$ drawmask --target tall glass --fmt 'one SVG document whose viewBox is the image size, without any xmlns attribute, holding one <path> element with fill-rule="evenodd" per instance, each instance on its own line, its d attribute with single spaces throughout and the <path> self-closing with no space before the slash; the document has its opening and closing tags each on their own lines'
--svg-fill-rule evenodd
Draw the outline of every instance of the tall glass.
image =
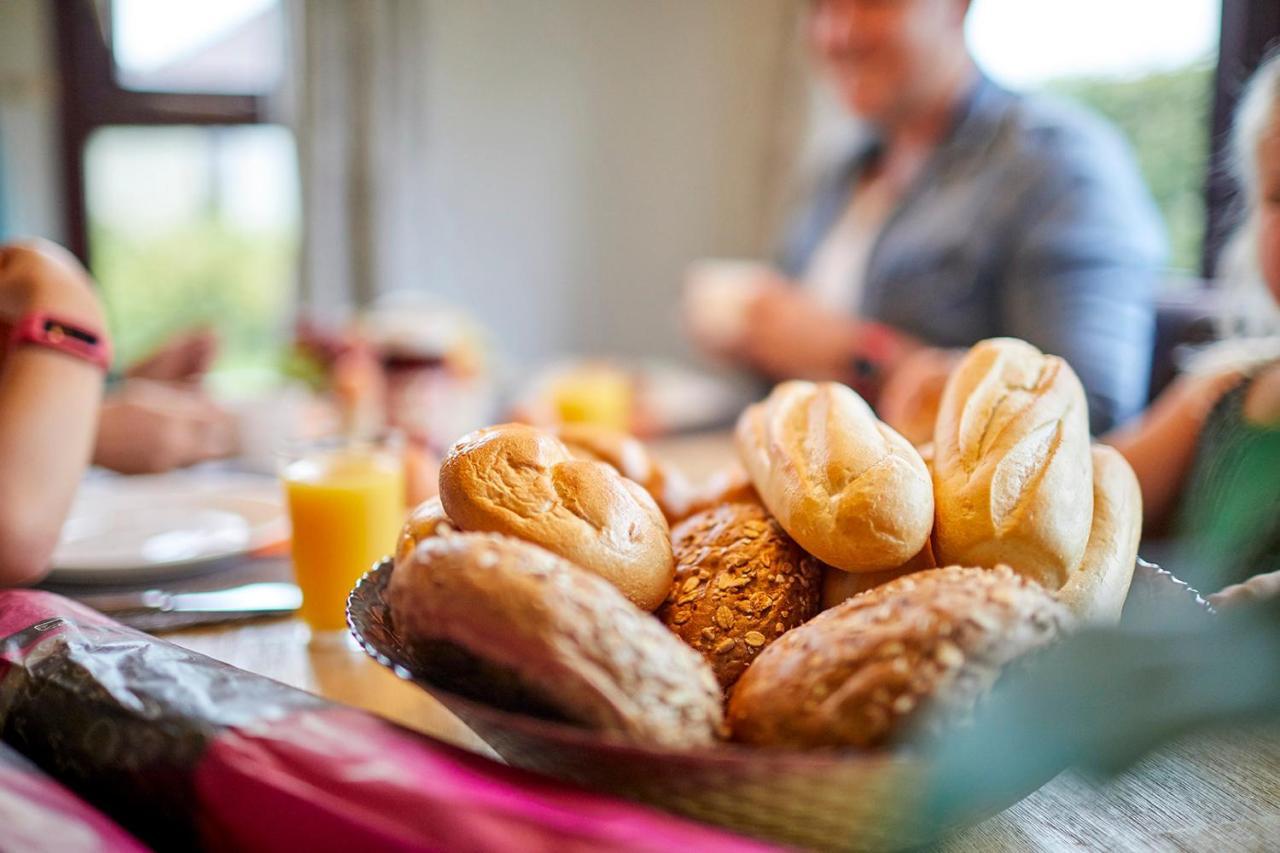
<svg viewBox="0 0 1280 853">
<path fill-rule="evenodd" d="M 405 515 L 405 484 L 402 449 L 397 437 L 374 440 L 333 439 L 300 443 L 287 449 L 282 460 L 282 473 L 292 529 L 292 555 L 295 577 L 304 597 L 300 613 L 315 636 L 342 636 L 345 629 L 345 603 L 350 589 L 373 563 L 392 552 Z"/>
</svg>

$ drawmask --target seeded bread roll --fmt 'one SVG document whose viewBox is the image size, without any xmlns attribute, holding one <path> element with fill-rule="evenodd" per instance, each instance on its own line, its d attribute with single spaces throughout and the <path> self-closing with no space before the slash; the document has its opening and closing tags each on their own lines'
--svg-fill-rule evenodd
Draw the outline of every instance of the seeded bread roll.
<svg viewBox="0 0 1280 853">
<path fill-rule="evenodd" d="M 561 441 L 547 433 L 525 425 L 507 424 L 479 430 L 463 437 L 451 448 L 441 467 L 440 495 L 445 512 L 462 530 L 505 534 L 537 544 L 610 581 L 640 608 L 652 611 L 667 597 L 674 569 L 668 525 L 650 494 L 606 463 L 575 459 Z"/>
<path fill-rule="evenodd" d="M 914 557 L 902 566 L 893 569 L 877 572 L 848 572 L 830 567 L 825 567 L 823 573 L 821 608 L 826 610 L 836 606 L 855 595 L 883 585 L 899 577 L 937 567 L 930 541 L 926 540 L 925 547 Z"/>
<path fill-rule="evenodd" d="M 1093 480 L 1086 400 L 1078 379 L 1063 359 L 1045 355 L 1024 341 L 1004 338 L 982 341 L 971 349 L 947 381 L 935 433 L 933 475 L 937 507 L 934 545 L 939 563 L 991 567 L 1002 562 L 1054 592 L 1061 588 L 1083 556 L 1093 517 Z"/>
<path fill-rule="evenodd" d="M 649 614 L 638 609 L 606 581 L 530 543 L 491 534 L 461 533 L 424 540 L 407 560 L 394 568 L 386 594 L 397 632 L 432 649 L 423 659 L 447 658 L 439 646 L 461 650 L 460 666 L 472 680 L 488 680 L 498 693 L 508 693 L 513 680 L 535 704 L 548 707 L 571 720 L 638 741 L 676 747 L 711 745 L 722 723 L 721 692 L 710 669 L 700 655 L 680 641 Z"/>
<path fill-rule="evenodd" d="M 656 616 L 707 659 L 724 689 L 730 687 L 763 649 L 788 630 L 808 620 L 818 612 L 821 565 L 798 547 L 759 503 L 731 503 L 700 512 L 679 525 L 673 533 L 676 573 L 673 589 Z"/>
<path fill-rule="evenodd" d="M 1135 474 L 1127 461 L 1117 450 L 1102 445 L 1092 447 L 1094 512 L 1092 527 L 1085 553 L 1080 565 L 1071 572 L 1066 583 L 1057 594 L 1058 599 L 1071 610 L 1078 621 L 1086 623 L 1113 624 L 1119 621 L 1133 576 L 1142 528 L 1142 504 L 1140 488 Z"/>
<path fill-rule="evenodd" d="M 990 569 L 950 567 L 908 575 L 857 596 L 785 635 L 763 652 L 739 680 L 730 700 L 728 715 L 734 739 L 752 744 L 803 748 L 847 746 L 870 748 L 888 745 L 910 728 L 937 734 L 968 713 L 1010 662 L 1051 642 L 1071 621 L 1068 613 L 1048 592 L 1005 567 Z"/>
<path fill-rule="evenodd" d="M 765 505 L 798 544 L 825 563 L 849 571 L 879 571 L 901 566 L 921 550 L 932 528 L 934 508 L 932 484 L 921 456 L 906 440 L 878 420 L 860 396 L 841 384 L 791 381 L 778 385 L 764 402 L 748 407 L 739 418 L 735 434 L 739 456 Z"/>
<path fill-rule="evenodd" d="M 395 561 L 399 563 L 406 560 L 419 543 L 427 538 L 457 532 L 457 528 L 448 517 L 443 508 L 440 499 L 436 496 L 421 503 L 411 512 L 400 534 L 396 548 Z"/>
<path fill-rule="evenodd" d="M 653 497 L 669 524 L 677 521 L 688 498 L 689 486 L 680 473 L 664 465 L 652 457 L 642 442 L 627 433 L 593 424 L 571 423 L 556 427 L 554 433 L 568 448 L 575 457 L 609 464 L 625 477 L 641 485 Z"/>
</svg>

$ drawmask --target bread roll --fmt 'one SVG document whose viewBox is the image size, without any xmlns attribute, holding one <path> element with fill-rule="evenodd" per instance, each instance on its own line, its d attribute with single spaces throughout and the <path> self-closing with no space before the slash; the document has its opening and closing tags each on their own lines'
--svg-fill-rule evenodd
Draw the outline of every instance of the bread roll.
<svg viewBox="0 0 1280 853">
<path fill-rule="evenodd" d="M 410 514 L 400 533 L 394 560 L 398 563 L 405 561 L 420 542 L 434 536 L 457 532 L 457 528 L 445 513 L 439 497 L 435 496 L 419 504 Z"/>
<path fill-rule="evenodd" d="M 752 503 L 763 504 L 745 471 L 738 463 L 732 465 L 715 472 L 701 485 L 690 489 L 685 505 L 681 507 L 673 523 L 681 521 L 695 514 L 728 503 Z"/>
<path fill-rule="evenodd" d="M 748 407 L 739 419 L 735 435 L 739 455 L 764 504 L 797 543 L 824 562 L 847 571 L 879 571 L 901 566 L 921 550 L 933 524 L 933 494 L 928 472 L 918 452 L 907 441 L 877 419 L 863 400 L 852 390 L 836 383 L 813 383 L 794 381 L 778 385 L 765 401 Z"/>
<path fill-rule="evenodd" d="M 762 650 L 788 630 L 808 620 L 818 612 L 821 564 L 798 547 L 758 502 L 725 504 L 693 515 L 673 531 L 676 574 L 672 590 L 656 616 L 707 659 L 722 687 L 729 688 Z"/>
<path fill-rule="evenodd" d="M 1071 610 L 1079 622 L 1111 624 L 1119 621 L 1134 571 L 1142 528 L 1142 504 L 1140 488 L 1135 474 L 1127 461 L 1117 450 L 1102 445 L 1092 447 L 1094 512 L 1091 532 L 1082 562 L 1070 574 L 1066 583 L 1057 594 L 1058 599 Z"/>
<path fill-rule="evenodd" d="M 936 567 L 930 541 L 926 540 L 925 547 L 914 557 L 902 566 L 887 570 L 875 572 L 848 572 L 830 567 L 825 567 L 823 573 L 821 608 L 827 610 L 840 604 L 853 596 L 877 587 L 903 576 Z"/>
<path fill-rule="evenodd" d="M 935 432 L 933 476 L 937 507 L 934 543 L 939 563 L 986 566 L 1004 563 L 1052 591 L 1060 589 L 1083 556 L 1093 518 L 1092 473 L 1086 400 L 1078 379 L 1062 359 L 1044 355 L 1026 342 L 1004 338 L 984 341 L 974 346 L 948 379 Z"/>
<path fill-rule="evenodd" d="M 728 717 L 734 739 L 753 744 L 807 748 L 829 746 L 880 747 L 893 741 L 910 728 L 936 734 L 949 722 L 966 715 L 1011 661 L 1052 641 L 1071 620 L 1066 610 L 1048 592 L 1005 567 L 993 569 L 951 567 L 912 574 L 857 596 L 786 634 L 762 653 L 739 680 L 730 699 Z"/>
<path fill-rule="evenodd" d="M 637 740 L 679 748 L 713 743 L 722 720 L 721 694 L 713 674 L 703 659 L 648 614 L 638 609 L 608 582 L 530 543 L 491 534 L 461 533 L 423 541 L 408 560 L 394 568 L 386 595 L 396 630 L 417 646 L 447 685 L 454 676 L 477 698 L 519 696 L 520 709 L 544 706 L 571 720 Z"/>
<path fill-rule="evenodd" d="M 537 544 L 610 581 L 638 606 L 650 612 L 662 603 L 670 587 L 674 569 L 668 525 L 652 497 L 643 488 L 604 463 L 575 459 L 564 444 L 548 433 L 517 423 L 481 429 L 462 438 L 451 448 L 441 467 L 440 495 L 445 512 L 465 531 L 502 533 Z"/>
<path fill-rule="evenodd" d="M 608 463 L 625 477 L 638 483 L 649 492 L 670 524 L 677 520 L 688 500 L 689 486 L 681 474 L 653 458 L 642 442 L 627 433 L 594 424 L 582 423 L 570 423 L 556 427 L 554 433 L 576 458 Z"/>
</svg>

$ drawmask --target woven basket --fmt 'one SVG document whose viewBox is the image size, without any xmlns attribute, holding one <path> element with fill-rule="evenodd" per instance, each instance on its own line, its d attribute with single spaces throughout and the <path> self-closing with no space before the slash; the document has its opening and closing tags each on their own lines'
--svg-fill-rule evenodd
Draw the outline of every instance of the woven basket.
<svg viewBox="0 0 1280 853">
<path fill-rule="evenodd" d="M 637 744 L 569 723 L 495 706 L 480 688 L 457 678 L 458 666 L 435 666 L 421 646 L 412 646 L 396 633 L 384 595 L 392 564 L 386 559 L 367 573 L 353 590 L 348 601 L 348 621 L 354 635 L 369 655 L 401 677 L 419 684 L 467 724 L 508 763 L 644 803 L 743 833 L 803 847 L 866 850 L 911 847 L 930 841 L 910 813 L 911 794 L 927 768 L 921 758 L 908 755 L 846 751 L 803 752 L 757 749 L 727 744 L 712 749 L 674 750 Z M 1157 568 L 1140 562 L 1134 581 L 1134 600 L 1196 607 L 1185 587 Z M 1049 780 L 1052 774 L 994 807 L 1004 808 Z M 986 817 L 989 813 L 966 815 L 966 825 Z"/>
</svg>

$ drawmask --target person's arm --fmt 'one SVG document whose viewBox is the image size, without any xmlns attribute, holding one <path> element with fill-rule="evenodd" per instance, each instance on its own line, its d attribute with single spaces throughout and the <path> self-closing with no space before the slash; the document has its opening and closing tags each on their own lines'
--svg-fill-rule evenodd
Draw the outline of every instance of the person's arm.
<svg viewBox="0 0 1280 853">
<path fill-rule="evenodd" d="M 1144 523 L 1147 529 L 1159 530 L 1167 519 L 1193 463 L 1204 421 L 1220 397 L 1240 380 L 1240 373 L 1230 371 L 1214 375 L 1182 377 L 1175 381 L 1139 419 L 1104 436 L 1101 441 L 1112 446 L 1122 454 L 1133 468 L 1142 492 Z"/>
<path fill-rule="evenodd" d="M 1046 352 L 1064 357 L 1076 372 L 1086 390 L 1092 431 L 1098 435 L 1138 413 L 1147 401 L 1154 328 L 1154 287 L 1165 259 L 1164 237 L 1158 216 L 1125 148 L 1111 134 L 1073 135 L 1063 132 L 1039 140 L 1040 157 L 1024 168 L 1038 171 L 1018 207 L 1017 226 L 1000 294 L 1003 333 L 1026 340 Z"/>
<path fill-rule="evenodd" d="M 21 345 L 4 355 L 0 368 L 0 585 L 27 583 L 38 579 L 45 571 L 80 478 L 87 465 L 92 446 L 103 383 L 103 371 L 91 363 L 42 346 Z M 0 247 L 0 323 L 8 327 L 30 312 L 39 311 L 105 335 L 105 316 L 86 273 L 69 253 L 48 243 L 30 243 Z"/>
</svg>

